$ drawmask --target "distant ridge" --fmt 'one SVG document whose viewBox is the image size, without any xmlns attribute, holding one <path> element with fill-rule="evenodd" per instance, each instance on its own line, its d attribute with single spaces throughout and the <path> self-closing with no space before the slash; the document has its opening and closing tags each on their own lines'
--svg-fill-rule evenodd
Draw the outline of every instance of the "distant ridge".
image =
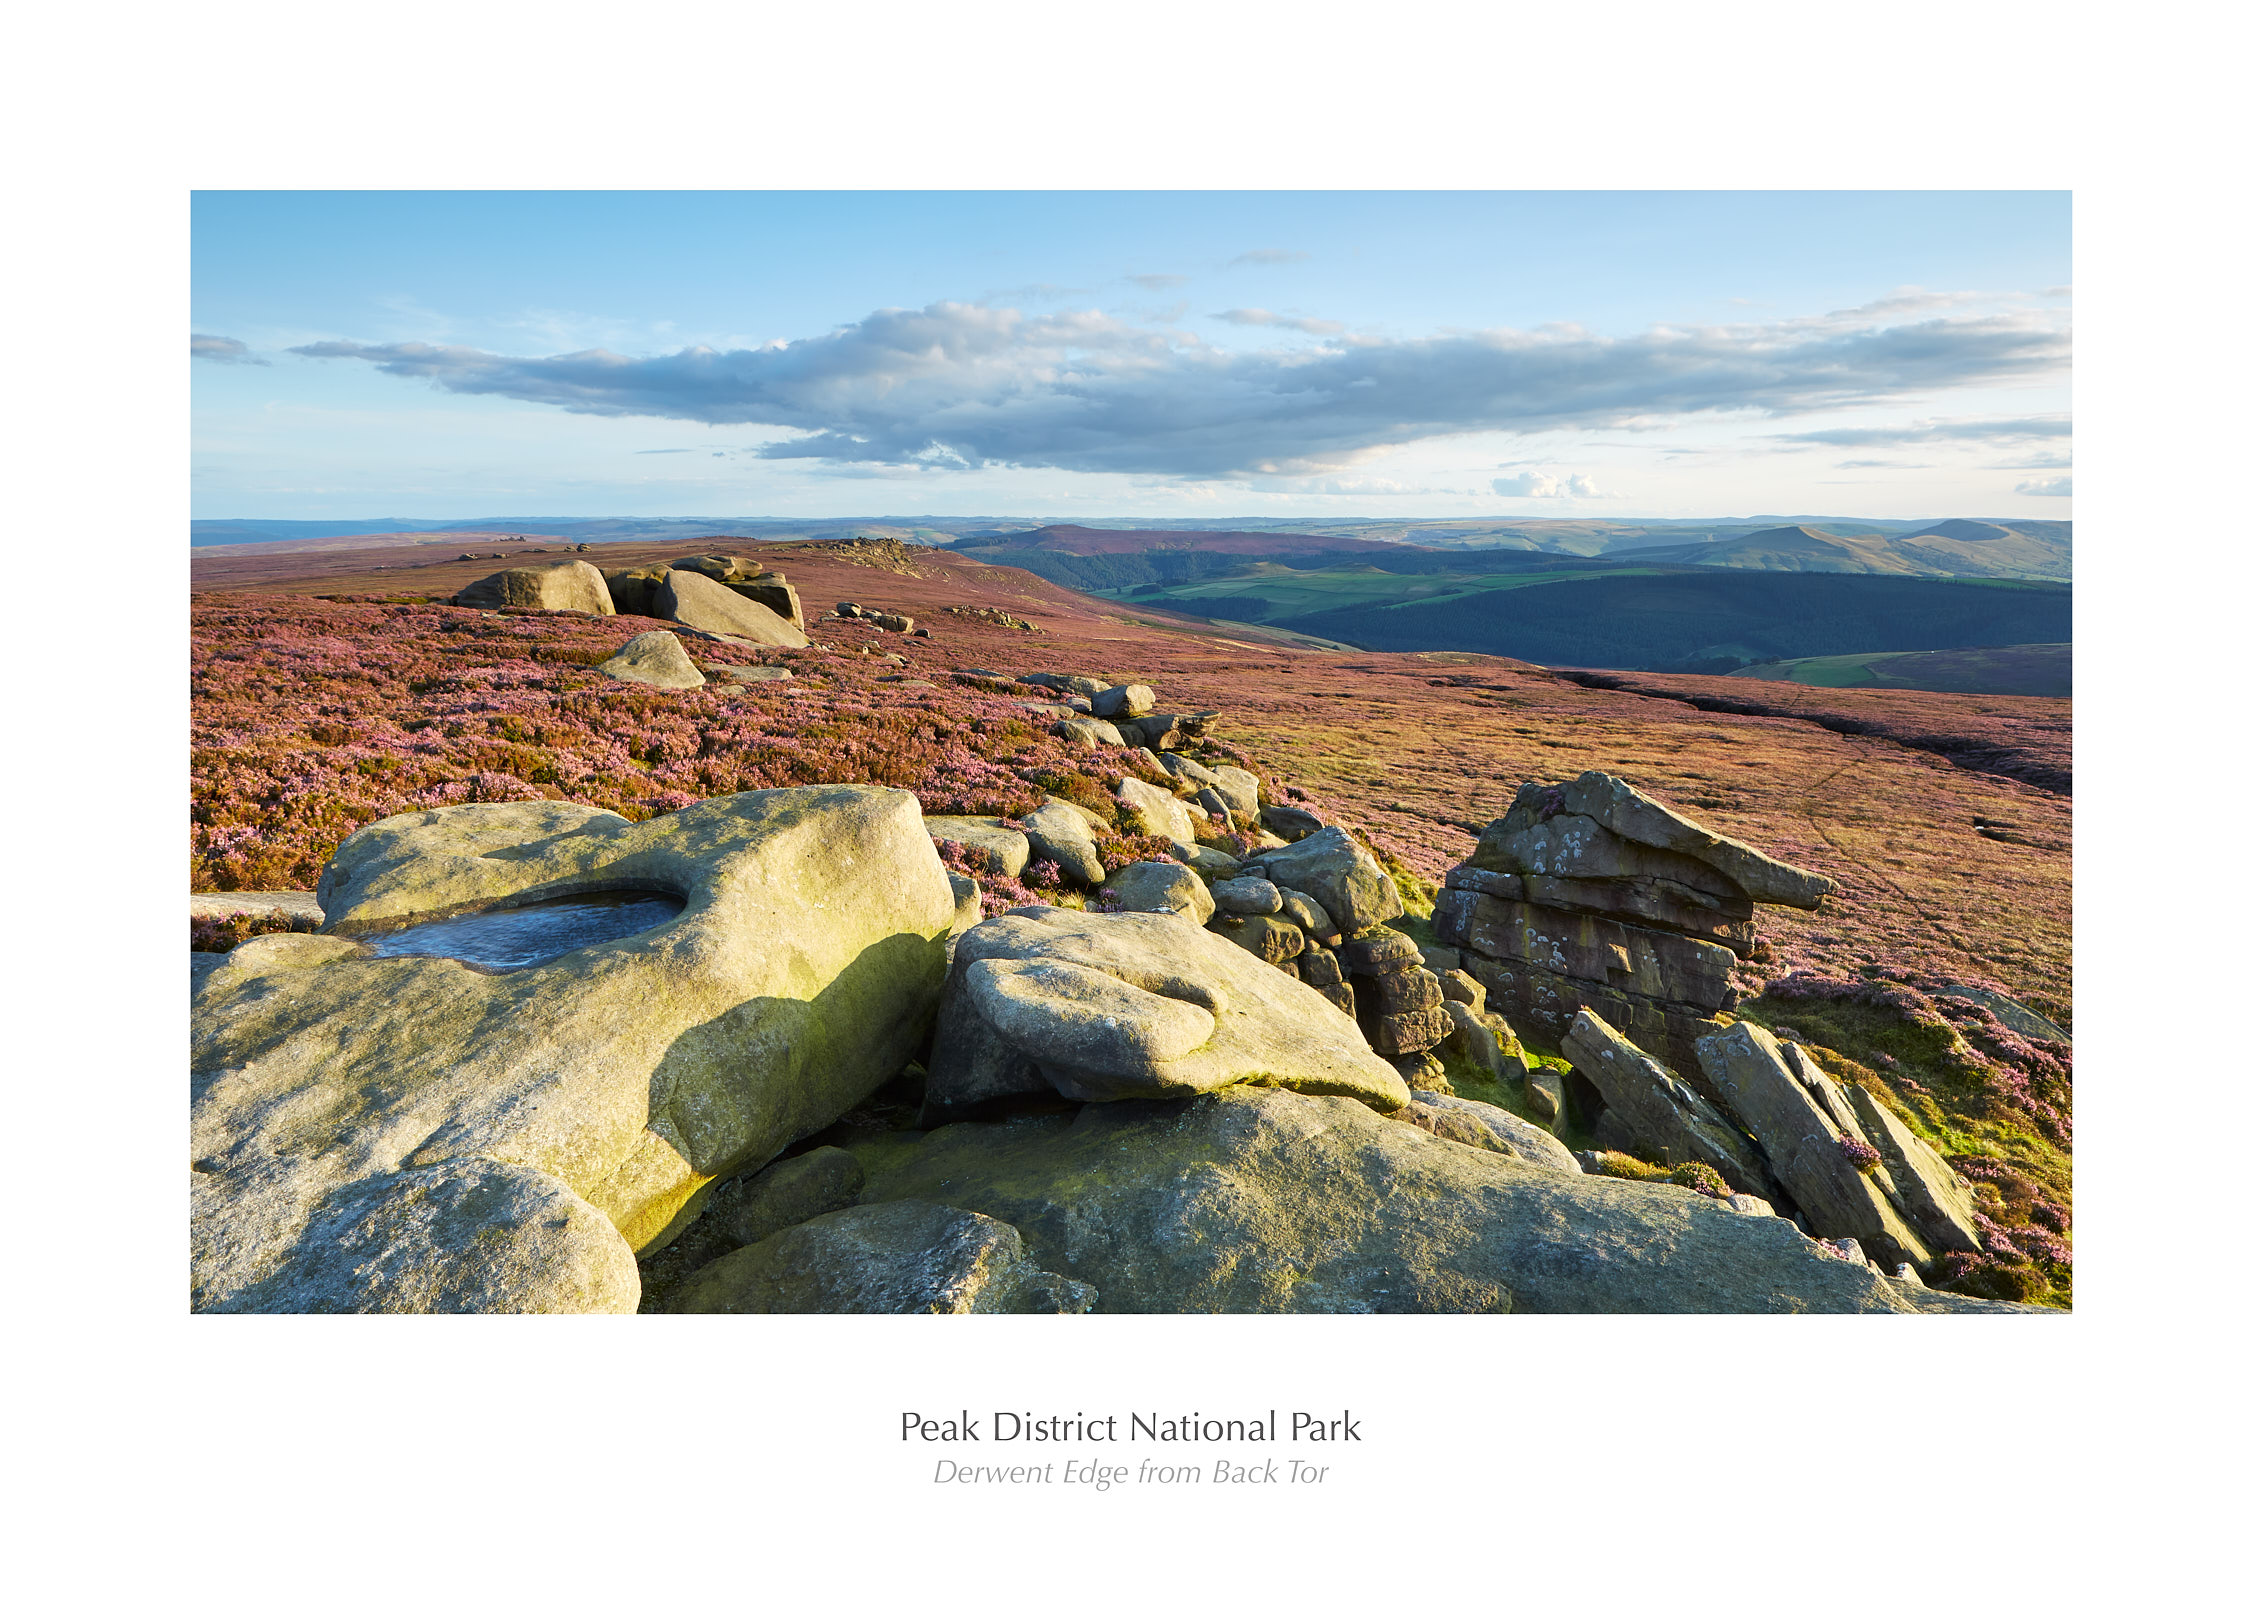
<svg viewBox="0 0 2263 1600">
<path fill-rule="evenodd" d="M 1186 538 L 1209 533 L 1276 534 L 1465 550 L 1519 550 L 1588 557 L 1647 547 L 1726 542 L 1758 528 L 1797 524 L 1833 534 L 1873 534 L 1898 539 L 1949 525 L 1938 519 L 1850 519 L 1827 516 L 1614 519 L 1518 516 L 1445 518 L 1085 518 L 1075 523 L 1051 523 L 1041 517 L 957 516 L 891 516 L 822 518 L 617 515 L 330 519 L 206 518 L 191 520 L 192 547 L 349 538 L 413 541 L 426 534 L 486 533 L 591 542 L 714 536 L 778 540 L 883 537 L 939 546 L 971 536 L 1034 532 L 1050 527 L 1078 527 L 1096 534 L 1134 534 L 1187 549 Z M 2036 530 L 2068 524 L 1976 523 L 2052 539 Z"/>
<path fill-rule="evenodd" d="M 1708 544 L 1657 545 L 1611 553 L 1613 559 L 1749 570 L 1868 573 L 1873 575 L 1986 577 L 2054 581 L 2072 581 L 2071 523 L 2031 522 L 1999 523 L 1953 519 L 1908 532 L 1840 533 L 1805 525 L 1778 527 Z"/>
<path fill-rule="evenodd" d="M 1361 543 L 1356 536 L 1265 530 L 1103 529 L 1078 524 L 1055 524 L 1019 532 L 973 535 L 953 541 L 951 548 L 976 556 L 984 550 L 1044 551 L 1070 555 L 1122 555 L 1161 549 L 1197 550 L 1255 558 L 1287 554 L 1321 555 L 1332 558 L 1346 555 Z"/>
</svg>

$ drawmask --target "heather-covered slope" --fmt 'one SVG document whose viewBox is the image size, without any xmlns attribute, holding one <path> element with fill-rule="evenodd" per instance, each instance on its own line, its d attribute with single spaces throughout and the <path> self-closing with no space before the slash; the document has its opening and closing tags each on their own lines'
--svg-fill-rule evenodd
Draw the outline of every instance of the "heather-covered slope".
<svg viewBox="0 0 2263 1600">
<path fill-rule="evenodd" d="M 705 541 L 636 554 L 752 553 L 792 579 L 813 619 L 845 599 L 907 613 L 931 638 L 884 634 L 864 623 L 813 621 L 818 651 L 761 652 L 690 639 L 702 665 L 777 663 L 794 679 L 675 693 L 612 682 L 590 669 L 652 618 L 494 615 L 376 595 L 442 595 L 501 564 L 428 560 L 400 568 L 400 549 L 355 557 L 256 555 L 201 557 L 192 620 L 191 867 L 196 888 L 307 888 L 340 838 L 375 817 L 469 799 L 565 798 L 642 818 L 708 795 L 790 784 L 869 781 L 913 790 L 929 812 L 1022 814 L 1053 794 L 1101 802 L 1127 756 L 1065 745 L 1019 704 L 1030 692 L 964 670 L 1081 672 L 1154 684 L 1162 704 L 1221 711 L 1217 735 L 1296 799 L 1362 832 L 1407 874 L 1434 886 L 1527 779 L 1553 783 L 1605 768 L 1709 826 L 1842 886 L 1819 912 L 1760 910 L 1753 1014 L 1839 1053 L 1826 1063 L 1898 1106 L 1982 1187 L 1983 1209 L 2024 1265 L 1998 1265 L 2006 1292 L 2063 1294 L 2067 1166 L 2062 1069 L 1985 1055 L 1995 1025 L 1981 1002 L 1926 995 L 1904 979 L 2011 995 L 2060 1025 L 2070 1025 L 2070 712 L 2065 702 L 1619 673 L 1557 673 L 1494 655 L 1301 651 L 1279 637 L 1145 611 L 1058 589 L 1032 574 L 895 544 L 790 545 Z M 1034 622 L 1034 633 L 984 618 L 982 608 Z M 530 565 L 556 556 L 513 546 Z"/>
<path fill-rule="evenodd" d="M 814 624 L 818 642 L 886 648 L 913 657 L 907 669 L 873 657 L 782 653 L 804 694 L 693 705 L 654 691 L 592 688 L 586 668 L 650 619 L 478 618 L 449 608 L 313 601 L 307 591 L 445 594 L 485 567 L 443 560 L 404 570 L 328 571 L 318 556 L 287 573 L 261 562 L 196 603 L 195 752 L 209 813 L 197 836 L 211 887 L 311 887 L 307 866 L 380 804 L 398 808 L 522 786 L 596 804 L 649 807 L 663 795 L 726 792 L 741 782 L 896 781 L 941 800 L 983 786 L 955 779 L 930 752 L 980 752 L 1005 700 L 949 678 L 953 669 L 1088 671 L 1154 683 L 1164 703 L 1224 710 L 1221 734 L 1309 791 L 1434 882 L 1526 779 L 1552 781 L 1602 766 L 1764 848 L 1850 884 L 1845 919 L 1762 927 L 1789 959 L 1847 969 L 1860 957 L 1926 954 L 2003 981 L 2054 1011 L 2066 1005 L 2070 720 L 2065 702 L 1612 673 L 1558 674 L 1494 656 L 1304 652 L 1259 633 L 1120 607 L 1059 589 L 1028 573 L 888 543 L 789 546 L 701 540 L 695 548 L 755 553 L 796 582 L 813 617 L 847 598 L 908 613 L 935 637 L 912 641 L 858 624 Z M 590 749 L 509 717 L 558 716 L 566 695 L 589 695 Z M 1027 633 L 947 609 L 977 601 L 1037 624 Z M 693 641 L 695 657 L 753 661 L 754 653 Z M 243 786 L 274 796 L 283 814 L 264 817 Z M 936 686 L 882 683 L 908 670 Z M 199 580 L 231 576 L 206 557 Z M 747 740 L 724 737 L 752 716 Z M 849 748 L 847 728 L 875 730 Z"/>
</svg>

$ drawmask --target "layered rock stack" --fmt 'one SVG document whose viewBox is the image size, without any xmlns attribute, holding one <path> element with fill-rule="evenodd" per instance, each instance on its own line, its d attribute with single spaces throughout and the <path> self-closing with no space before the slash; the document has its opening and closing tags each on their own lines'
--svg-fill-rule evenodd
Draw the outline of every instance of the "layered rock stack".
<svg viewBox="0 0 2263 1600">
<path fill-rule="evenodd" d="M 1485 830 L 1472 857 L 1448 873 L 1432 919 L 1436 938 L 1460 952 L 1460 964 L 1514 1023 L 1550 1040 L 1563 1037 L 1583 1007 L 1681 1072 L 1695 1071 L 1697 1040 L 1726 1027 L 1736 961 L 1754 951 L 1753 911 L 1757 902 L 1813 909 L 1836 887 L 1829 878 L 1788 865 L 1707 829 L 1607 773 L 1591 771 L 1566 784 L 1524 784 L 1508 812 Z"/>
<path fill-rule="evenodd" d="M 806 634 L 807 627 L 797 591 L 780 575 L 740 556 L 707 556 L 681 558 L 669 564 L 675 570 L 695 572 L 716 582 L 742 597 L 768 608 Z"/>
<path fill-rule="evenodd" d="M 652 616 L 717 636 L 767 646 L 801 648 L 809 643 L 798 593 L 782 577 L 745 558 L 733 556 L 700 556 L 637 568 L 608 570 L 602 575 L 616 614 Z"/>
<path fill-rule="evenodd" d="M 1197 747 L 1214 730 L 1221 713 L 1156 711 L 1156 693 L 1151 686 L 1135 683 L 1116 685 L 1088 675 L 1033 672 L 1015 681 L 1060 692 L 1072 714 L 1057 721 L 1050 729 L 1055 735 L 1090 748 L 1102 743 L 1162 752 L 1177 752 Z"/>
<path fill-rule="evenodd" d="M 1429 1052 L 1456 1031 L 1437 976 L 1427 968 L 1413 939 L 1385 925 L 1404 913 L 1397 887 L 1379 862 L 1342 828 L 1330 825 L 1295 842 L 1252 854 L 1241 863 L 1240 875 L 1215 883 L 1213 930 L 1315 989 L 1356 1021 L 1371 1047 L 1416 1088 L 1443 1089 L 1444 1072 Z"/>
</svg>

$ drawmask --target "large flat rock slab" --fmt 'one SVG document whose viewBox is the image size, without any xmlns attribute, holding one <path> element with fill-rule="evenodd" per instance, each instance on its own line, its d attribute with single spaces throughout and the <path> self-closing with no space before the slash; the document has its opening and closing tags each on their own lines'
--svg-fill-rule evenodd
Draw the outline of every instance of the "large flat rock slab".
<svg viewBox="0 0 2263 1600">
<path fill-rule="evenodd" d="M 914 1200 L 840 1209 L 778 1232 L 708 1265 L 686 1283 L 666 1308 L 679 1314 L 1076 1314 L 1088 1310 L 1095 1296 L 1091 1287 L 1045 1271 L 1029 1261 L 1022 1239 L 1009 1225 L 952 1207 Z"/>
<path fill-rule="evenodd" d="M 1718 894 L 1720 885 L 1661 858 L 1678 856 L 1701 865 L 1751 901 L 1813 909 L 1837 887 L 1830 878 L 1780 861 L 1751 846 L 1730 839 L 1681 814 L 1611 774 L 1592 770 L 1565 784 L 1523 784 L 1507 813 L 1484 832 L 1472 866 L 1572 878 L 1659 877 Z"/>
<path fill-rule="evenodd" d="M 1803 1235 L 1786 1219 L 1753 1216 L 1675 1186 L 1572 1174 L 1458 1142 L 1385 1117 L 1350 1099 L 1237 1087 L 1180 1103 L 1126 1102 L 884 1138 L 857 1147 L 868 1201 L 922 1200 L 975 1211 L 1015 1227 L 1038 1267 L 1095 1287 L 1095 1313 L 1252 1312 L 1826 1313 L 1987 1312 L 2019 1309 L 1889 1279 Z"/>
<path fill-rule="evenodd" d="M 203 1310 L 272 1302 L 309 1269 L 297 1245 L 343 1190 L 407 1170 L 472 1160 L 544 1174 L 596 1210 L 634 1250 L 665 1242 L 688 1202 L 713 1178 L 758 1165 L 855 1105 L 916 1055 L 942 983 L 955 898 L 908 792 L 846 785 L 752 792 L 701 803 L 643 824 L 562 802 L 461 806 L 387 819 L 348 837 L 323 876 L 329 935 L 276 935 L 247 942 L 198 983 L 192 1010 L 192 1301 Z M 685 908 L 673 921 L 510 972 L 483 972 L 443 957 L 371 958 L 355 936 L 484 909 L 625 889 L 674 894 Z"/>
<path fill-rule="evenodd" d="M 1316 991 L 1181 916 L 1149 912 L 1094 914 L 1050 908 L 1024 908 L 975 926 L 958 941 L 938 1021 L 926 1092 L 929 1120 L 942 1120 L 998 1099 L 1037 1094 L 1087 1101 L 1189 1097 L 1239 1083 L 1263 1083 L 1321 1095 L 1347 1095 L 1388 1111 L 1408 1103 L 1399 1074 L 1371 1051 L 1356 1024 Z"/>
<path fill-rule="evenodd" d="M 805 649 L 809 642 L 802 630 L 763 603 L 746 597 L 696 571 L 670 569 L 651 596 L 652 614 L 691 628 L 775 647 Z"/>
</svg>

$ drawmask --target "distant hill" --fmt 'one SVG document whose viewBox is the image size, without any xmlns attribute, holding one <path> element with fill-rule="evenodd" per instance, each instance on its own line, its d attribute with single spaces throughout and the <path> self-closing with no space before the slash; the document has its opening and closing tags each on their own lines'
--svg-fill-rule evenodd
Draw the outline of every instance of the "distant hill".
<svg viewBox="0 0 2263 1600">
<path fill-rule="evenodd" d="M 1521 572 L 1570 566 L 1608 565 L 1536 550 L 1488 548 L 1451 550 L 1354 538 L 1253 531 L 1103 530 L 1077 526 L 1060 526 L 1004 535 L 979 536 L 953 542 L 952 551 L 990 564 L 1020 567 L 1065 587 L 1142 599 L 1139 589 L 1153 584 L 1174 588 L 1266 573 L 1347 570 L 1434 574 Z"/>
<path fill-rule="evenodd" d="M 1039 518 L 979 516 L 789 518 L 781 517 L 662 517 L 625 515 L 565 517 L 509 516 L 340 520 L 200 519 L 191 522 L 191 546 L 367 538 L 413 543 L 427 534 L 487 533 L 592 542 L 718 537 L 775 539 L 893 537 L 938 546 L 971 537 L 1044 532 L 1062 526 L 1076 531 L 1065 543 L 1038 542 L 1026 548 L 1076 554 L 1130 553 L 1155 547 L 1196 548 L 1188 541 L 1203 534 L 1261 534 L 1469 551 L 1502 550 L 1592 558 L 1664 545 L 1720 543 L 1765 528 L 1795 524 L 1835 535 L 1878 535 L 1897 539 L 1946 525 L 1937 518 L 1895 519 L 1783 516 L 1639 519 L 1539 517 L 1395 518 L 1089 518 L 1078 524 L 1048 524 Z M 1992 523 L 2021 532 L 2068 524 Z M 1102 535 L 1125 535 L 1123 543 L 1096 543 Z"/>
<path fill-rule="evenodd" d="M 1525 572 L 1468 575 L 1332 569 L 1258 572 L 1120 596 L 1181 612 L 1254 624 L 1281 625 L 1374 650 L 1465 650 L 1512 656 L 1553 666 L 1615 667 L 1630 670 L 1723 673 L 1757 662 L 1817 656 L 1997 647 L 2071 640 L 2071 585 L 1865 573 L 1791 572 L 1595 562 L 1559 562 Z"/>
<path fill-rule="evenodd" d="M 1954 519 L 1896 539 L 1894 546 L 1938 571 L 1963 575 L 2026 577 L 2072 580 L 2072 522 L 2021 521 L 1994 522 Z"/>
<path fill-rule="evenodd" d="M 1651 546 L 1620 559 L 1754 570 L 1921 575 L 1929 570 L 1921 561 L 1903 553 L 1900 546 L 1882 535 L 1843 535 L 1805 526 L 1789 526 L 1762 530 L 1717 543 Z"/>
<path fill-rule="evenodd" d="M 974 535 L 954 540 L 950 548 L 979 559 L 988 559 L 986 552 L 1047 552 L 1082 556 L 1137 553 L 1153 550 L 1193 550 L 1238 555 L 1245 559 L 1292 554 L 1316 555 L 1333 559 L 1364 542 L 1353 537 L 1270 530 L 1101 529 L 1077 524 L 1056 524 L 1023 531 Z"/>
<path fill-rule="evenodd" d="M 893 537 L 910 543 L 945 544 L 968 533 L 1026 526 L 1026 522 L 1004 524 L 993 518 L 844 518 L 830 519 L 659 517 L 502 517 L 437 520 L 393 519 L 310 521 L 247 519 L 207 519 L 191 521 L 191 547 L 363 537 L 395 542 L 421 542 L 428 537 L 483 533 L 577 542 L 672 540 L 708 537 L 737 537 L 779 541 L 815 538 Z"/>
<path fill-rule="evenodd" d="M 1988 577 L 2072 581 L 2071 524 L 2035 523 L 2009 524 L 1956 519 L 1909 532 L 1840 532 L 1809 525 L 1777 527 L 1705 544 L 1651 544 L 1617 553 L 1617 559 L 1756 570 Z"/>
</svg>

